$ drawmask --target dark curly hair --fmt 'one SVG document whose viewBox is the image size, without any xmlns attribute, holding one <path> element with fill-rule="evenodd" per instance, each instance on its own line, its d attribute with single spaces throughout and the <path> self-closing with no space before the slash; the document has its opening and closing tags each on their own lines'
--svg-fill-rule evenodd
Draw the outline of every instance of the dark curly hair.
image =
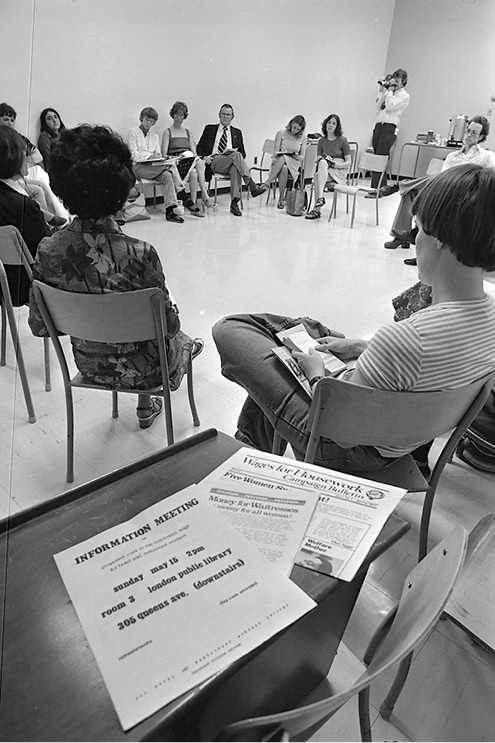
<svg viewBox="0 0 495 743">
<path fill-rule="evenodd" d="M 107 127 L 83 124 L 73 128 L 63 130 L 52 151 L 48 170 L 52 189 L 61 199 L 69 212 L 83 219 L 103 217 L 113 215 L 122 208 L 135 181 L 130 151 L 120 136 Z"/>
<path fill-rule="evenodd" d="M 186 103 L 181 101 L 176 101 L 172 106 L 169 112 L 170 116 L 174 119 L 175 114 L 182 111 L 184 115 L 185 120 L 188 116 L 188 108 Z"/>
<path fill-rule="evenodd" d="M 418 195 L 412 205 L 412 214 L 416 216 L 425 233 L 434 237 L 454 254 L 458 261 L 466 266 L 493 270 L 495 263 L 495 170 L 475 164 L 463 164 L 448 169 L 431 179 Z"/>
<path fill-rule="evenodd" d="M 13 107 L 5 102 L 1 102 L 3 103 L 0 103 L 0 116 L 8 115 L 9 116 L 13 117 L 15 121 L 17 114 L 17 113 Z"/>
<path fill-rule="evenodd" d="M 8 179 L 20 173 L 26 154 L 26 145 L 22 138 L 11 126 L 4 124 L 0 124 L 0 178 L 4 179 Z"/>
<path fill-rule="evenodd" d="M 47 125 L 45 121 L 46 114 L 51 111 L 57 115 L 60 121 L 60 133 L 66 128 L 58 112 L 52 107 L 48 107 L 43 110 L 40 115 L 40 131 L 43 132 L 51 133 L 51 129 Z"/>
<path fill-rule="evenodd" d="M 343 132 L 340 117 L 336 114 L 331 114 L 326 117 L 322 123 L 321 128 L 323 136 L 327 136 L 327 131 L 326 127 L 330 119 L 335 118 L 336 122 L 335 136 L 337 137 L 341 136 Z"/>
<path fill-rule="evenodd" d="M 488 120 L 485 116 L 481 115 L 477 115 L 470 118 L 468 122 L 468 126 L 472 123 L 476 123 L 480 124 L 482 128 L 480 134 L 478 141 L 480 143 L 485 141 L 489 133 L 490 129 L 490 124 Z"/>
</svg>

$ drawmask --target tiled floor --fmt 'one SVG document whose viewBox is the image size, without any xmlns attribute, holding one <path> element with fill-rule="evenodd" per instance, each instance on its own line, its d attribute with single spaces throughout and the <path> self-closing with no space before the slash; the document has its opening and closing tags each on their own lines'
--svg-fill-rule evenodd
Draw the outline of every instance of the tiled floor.
<svg viewBox="0 0 495 743">
<path fill-rule="evenodd" d="M 352 337 L 369 336 L 379 325 L 392 320 L 391 298 L 416 281 L 416 270 L 402 264 L 411 251 L 383 249 L 399 196 L 380 200 L 380 227 L 374 224 L 374 203 L 360 198 L 352 231 L 342 197 L 337 220 L 327 224 L 328 206 L 318 222 L 291 217 L 277 209 L 273 200 L 266 206 L 264 197 L 245 201 L 242 219 L 230 216 L 228 195 L 221 195 L 217 210 L 210 210 L 204 220 L 187 215 L 185 225 L 166 223 L 158 210 L 150 209 L 151 220 L 127 224 L 124 231 L 153 243 L 160 255 L 168 282 L 180 307 L 183 330 L 194 336 L 201 335 L 206 341 L 204 353 L 195 362 L 195 390 L 202 428 L 213 427 L 233 435 L 244 392 L 220 376 L 218 357 L 210 334 L 211 325 L 222 316 L 236 312 L 269 311 L 296 316 L 309 314 Z M 375 740 L 494 740 L 495 667 L 491 656 L 472 644 L 460 630 L 443 621 L 420 651 L 391 723 L 383 722 L 375 709 L 373 731 Z M 52 357 L 52 392 L 44 391 L 41 341 L 31 336 L 26 322 L 27 308 L 18 310 L 22 344 L 38 422 L 29 425 L 10 340 L 7 349 L 7 366 L 0 369 L 0 517 L 47 500 L 70 487 L 65 483 L 65 404 L 57 362 Z M 79 389 L 76 393 L 75 486 L 161 448 L 166 441 L 163 421 L 158 419 L 150 430 L 138 429 L 133 396 L 121 395 L 119 420 L 112 419 L 110 395 Z M 368 636 L 398 595 L 400 587 L 416 556 L 421 494 L 405 498 L 398 512 L 412 523 L 411 532 L 373 565 L 346 633 L 346 644 L 359 655 Z M 437 495 L 431 530 L 432 540 L 437 541 L 459 522 L 471 528 L 483 515 L 495 511 L 494 480 L 455 461 L 445 470 Z M 352 699 L 319 733 L 315 740 L 358 740 L 357 701 Z M 175 431 L 178 439 L 194 434 L 185 387 L 173 394 Z M 384 681 L 372 688 L 372 702 L 378 707 L 388 684 Z"/>
</svg>

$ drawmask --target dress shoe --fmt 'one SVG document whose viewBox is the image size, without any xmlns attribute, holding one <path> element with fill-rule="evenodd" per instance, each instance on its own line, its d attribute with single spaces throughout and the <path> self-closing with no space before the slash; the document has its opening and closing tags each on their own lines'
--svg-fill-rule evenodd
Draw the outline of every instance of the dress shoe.
<svg viewBox="0 0 495 743">
<path fill-rule="evenodd" d="M 255 198 L 256 197 L 264 193 L 267 189 L 266 185 L 262 185 L 258 186 L 253 182 L 249 184 L 249 187 L 251 196 Z"/>
<path fill-rule="evenodd" d="M 230 208 L 230 212 L 235 216 L 240 217 L 242 216 L 242 213 L 240 209 L 237 201 L 233 200 L 232 200 Z"/>
<path fill-rule="evenodd" d="M 381 188 L 380 191 L 380 196 L 385 197 L 393 194 L 399 191 L 399 187 L 397 183 L 393 185 L 387 185 Z"/>
<path fill-rule="evenodd" d="M 404 264 L 411 266 L 417 266 L 417 259 L 415 258 L 409 258 L 411 259 L 406 259 L 404 260 Z"/>
<path fill-rule="evenodd" d="M 364 198 L 371 199 L 375 199 L 377 195 L 377 194 L 376 190 L 372 191 L 371 191 L 365 194 Z M 378 194 L 378 198 L 380 198 L 380 194 Z"/>
<path fill-rule="evenodd" d="M 178 223 L 184 223 L 184 218 L 180 216 L 172 211 L 166 213 L 165 218 L 168 221 Z"/>
<path fill-rule="evenodd" d="M 407 242 L 403 240 L 398 238 L 394 238 L 394 239 L 385 243 L 384 246 L 385 249 L 396 249 L 400 247 L 403 248 L 409 248 L 410 244 Z"/>
<path fill-rule="evenodd" d="M 495 458 L 487 453 L 481 451 L 473 442 L 463 439 L 458 445 L 455 451 L 456 456 L 462 461 L 474 468 L 480 471 L 487 472 L 493 474 L 495 473 Z"/>
</svg>

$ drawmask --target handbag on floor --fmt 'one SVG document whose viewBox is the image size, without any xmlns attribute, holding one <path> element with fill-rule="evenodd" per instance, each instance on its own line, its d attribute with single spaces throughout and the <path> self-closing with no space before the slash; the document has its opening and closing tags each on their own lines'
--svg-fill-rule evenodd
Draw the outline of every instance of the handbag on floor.
<svg viewBox="0 0 495 743">
<path fill-rule="evenodd" d="M 306 208 L 306 192 L 301 188 L 299 178 L 292 190 L 288 191 L 285 198 L 286 210 L 287 213 L 292 216 L 302 216 L 302 215 Z"/>
<path fill-rule="evenodd" d="M 150 216 L 146 210 L 144 193 L 139 193 L 135 199 L 126 201 L 122 209 L 121 221 L 127 222 L 150 219 Z"/>
</svg>

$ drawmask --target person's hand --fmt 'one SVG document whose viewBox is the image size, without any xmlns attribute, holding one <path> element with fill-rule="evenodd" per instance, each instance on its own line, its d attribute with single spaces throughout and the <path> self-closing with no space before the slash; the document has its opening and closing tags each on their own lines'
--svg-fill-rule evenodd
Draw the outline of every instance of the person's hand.
<svg viewBox="0 0 495 743">
<path fill-rule="evenodd" d="M 316 351 L 330 351 L 343 361 L 346 361 L 358 358 L 361 353 L 365 350 L 368 344 L 367 341 L 356 339 L 350 339 L 342 337 L 338 337 L 340 338 L 328 336 L 317 339 Z"/>
<path fill-rule="evenodd" d="M 211 164 L 212 160 L 213 159 L 211 155 L 207 155 L 209 156 L 204 156 L 203 159 L 206 164 Z"/>
<path fill-rule="evenodd" d="M 325 369 L 323 361 L 320 354 L 315 349 L 311 349 L 308 354 L 301 352 L 292 351 L 292 355 L 309 380 L 316 376 L 325 376 Z"/>
</svg>

